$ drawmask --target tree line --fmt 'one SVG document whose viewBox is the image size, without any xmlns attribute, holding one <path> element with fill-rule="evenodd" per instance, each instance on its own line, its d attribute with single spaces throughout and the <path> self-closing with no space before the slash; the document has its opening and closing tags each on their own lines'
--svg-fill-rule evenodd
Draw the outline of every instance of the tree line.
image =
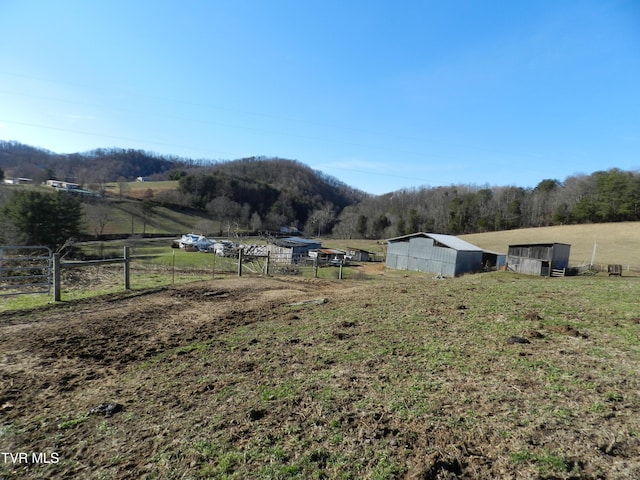
<svg viewBox="0 0 640 480">
<path fill-rule="evenodd" d="M 357 204 L 346 207 L 342 212 L 334 229 L 334 235 L 345 238 L 387 238 L 420 231 L 454 234 L 463 234 L 565 224 L 631 221 L 640 220 L 640 173 L 613 168 L 588 175 L 584 174 L 571 176 L 562 181 L 555 179 L 544 179 L 531 189 L 513 186 L 494 187 L 470 185 L 458 185 L 445 187 L 404 189 L 381 196 L 367 198 Z"/>
</svg>

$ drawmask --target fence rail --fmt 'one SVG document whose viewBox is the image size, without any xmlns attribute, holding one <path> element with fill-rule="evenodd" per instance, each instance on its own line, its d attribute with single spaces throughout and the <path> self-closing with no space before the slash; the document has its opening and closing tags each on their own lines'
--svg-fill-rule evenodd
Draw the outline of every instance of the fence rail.
<svg viewBox="0 0 640 480">
<path fill-rule="evenodd" d="M 78 261 L 66 261 L 62 262 L 59 253 L 53 253 L 53 282 L 54 302 L 58 302 L 61 301 L 61 270 L 64 268 L 71 268 L 82 267 L 92 265 L 123 263 L 124 265 L 124 286 L 125 290 L 130 290 L 130 262 L 131 258 L 130 253 L 130 247 L 125 246 L 123 256 L 122 258 L 116 258 L 96 260 Z"/>
<path fill-rule="evenodd" d="M 18 295 L 32 293 L 50 293 L 52 268 L 52 251 L 46 246 L 0 246 L 0 296 Z"/>
</svg>

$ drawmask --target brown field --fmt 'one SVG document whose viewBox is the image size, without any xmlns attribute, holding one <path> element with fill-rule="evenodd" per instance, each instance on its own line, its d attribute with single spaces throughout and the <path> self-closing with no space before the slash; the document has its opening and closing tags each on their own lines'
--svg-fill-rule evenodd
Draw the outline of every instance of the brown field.
<svg viewBox="0 0 640 480">
<path fill-rule="evenodd" d="M 571 244 L 571 252 L 570 261 L 572 266 L 590 263 L 595 249 L 594 265 L 618 264 L 629 265 L 631 270 L 640 271 L 640 222 L 621 222 L 619 223 L 570 225 L 533 228 L 465 235 L 461 236 L 464 240 L 483 248 L 499 252 L 507 253 L 508 244 L 554 242 Z"/>
<path fill-rule="evenodd" d="M 157 181 L 155 182 L 124 182 L 121 187 L 116 183 L 106 185 L 105 189 L 107 193 L 116 196 L 122 195 L 122 196 L 131 198 L 140 199 L 146 198 L 149 190 L 154 196 L 161 192 L 175 190 L 178 185 L 178 181 Z"/>
<path fill-rule="evenodd" d="M 211 478 L 230 479 L 454 479 L 640 479 L 640 309 L 637 304 L 640 282 L 637 278 L 575 277 L 552 279 L 493 273 L 436 281 L 428 275 L 385 271 L 381 264 L 369 264 L 357 280 L 249 277 L 231 278 L 72 302 L 40 309 L 0 313 L 0 442 L 2 452 L 30 454 L 30 464 L 0 458 L 0 478 L 179 479 Z M 103 403 L 122 406 L 110 416 L 90 411 Z M 48 455 L 33 463 L 32 453 Z"/>
</svg>

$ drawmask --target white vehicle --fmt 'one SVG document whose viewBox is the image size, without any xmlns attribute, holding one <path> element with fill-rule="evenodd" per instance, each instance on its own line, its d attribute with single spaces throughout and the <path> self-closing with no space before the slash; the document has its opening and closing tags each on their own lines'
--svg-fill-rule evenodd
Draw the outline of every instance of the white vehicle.
<svg viewBox="0 0 640 480">
<path fill-rule="evenodd" d="M 210 248 L 209 246 L 209 251 L 213 251 L 217 255 L 221 257 L 225 256 L 229 257 L 237 255 L 237 248 L 232 242 L 228 241 L 215 242 Z"/>
<path fill-rule="evenodd" d="M 177 243 L 178 247 L 182 249 L 194 251 L 209 251 L 210 247 L 215 244 L 215 240 L 208 239 L 205 235 L 194 234 L 183 234 L 180 239 L 174 241 L 174 244 Z"/>
</svg>

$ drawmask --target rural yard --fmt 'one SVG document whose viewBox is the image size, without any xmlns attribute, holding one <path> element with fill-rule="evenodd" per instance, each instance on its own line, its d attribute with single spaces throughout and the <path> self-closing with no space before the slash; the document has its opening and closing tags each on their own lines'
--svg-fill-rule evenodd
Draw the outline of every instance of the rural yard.
<svg viewBox="0 0 640 480">
<path fill-rule="evenodd" d="M 216 478 L 241 479 L 317 478 L 336 479 L 529 479 L 638 479 L 640 470 L 640 278 L 591 277 L 539 278 L 503 273 L 479 274 L 438 281 L 430 275 L 379 270 L 345 281 L 289 277 L 255 277 L 229 278 L 98 297 L 30 310 L 0 313 L 0 478 L 177 479 Z"/>
</svg>

